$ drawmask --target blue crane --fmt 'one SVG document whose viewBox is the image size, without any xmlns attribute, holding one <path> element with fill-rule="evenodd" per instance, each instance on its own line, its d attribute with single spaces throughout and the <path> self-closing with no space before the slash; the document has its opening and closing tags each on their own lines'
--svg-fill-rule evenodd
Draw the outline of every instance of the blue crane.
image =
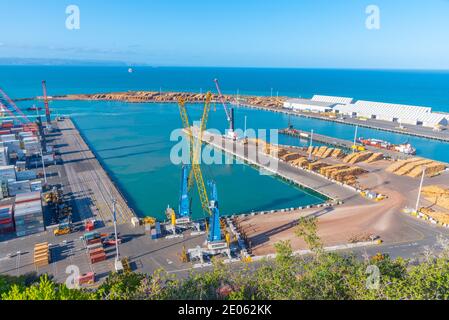
<svg viewBox="0 0 449 320">
<path fill-rule="evenodd" d="M 208 242 L 217 242 L 222 241 L 221 233 L 220 218 L 218 203 L 218 195 L 217 191 L 216 182 L 211 181 L 208 183 L 211 189 L 210 195 L 211 199 L 210 204 L 212 214 L 209 218 L 209 227 Z"/>
<path fill-rule="evenodd" d="M 183 165 L 182 168 L 181 182 L 180 197 L 179 203 L 178 214 L 180 218 L 187 218 L 191 216 L 191 208 L 188 188 L 188 184 L 190 169 L 188 165 Z"/>
</svg>

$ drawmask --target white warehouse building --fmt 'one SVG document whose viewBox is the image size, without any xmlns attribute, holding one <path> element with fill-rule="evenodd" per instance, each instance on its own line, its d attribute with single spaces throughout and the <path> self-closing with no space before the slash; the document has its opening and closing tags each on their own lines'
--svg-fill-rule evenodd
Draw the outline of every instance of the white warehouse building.
<svg viewBox="0 0 449 320">
<path fill-rule="evenodd" d="M 336 104 L 327 102 L 315 101 L 308 99 L 303 99 L 300 98 L 296 99 L 291 99 L 284 102 L 284 108 L 293 110 L 294 111 L 300 111 L 320 113 L 321 112 L 328 112 L 332 111 Z"/>
<path fill-rule="evenodd" d="M 311 99 L 291 99 L 284 102 L 284 108 L 296 111 L 312 112 L 316 113 L 333 112 L 354 117 L 358 117 L 394 122 L 401 124 L 415 125 L 433 128 L 440 127 L 448 127 L 449 114 L 434 112 L 428 107 L 387 103 L 360 100 L 356 101 L 352 98 L 333 96 L 314 95 Z"/>
<path fill-rule="evenodd" d="M 291 99 L 285 102 L 284 103 L 284 108 L 291 109 L 297 111 L 315 112 L 316 113 L 325 112 L 329 112 L 333 111 L 334 107 L 339 104 L 349 104 L 353 102 L 353 98 L 340 97 L 332 96 L 315 95 L 310 99 L 300 99 L 302 98 L 295 99 Z"/>
<path fill-rule="evenodd" d="M 370 119 L 382 120 L 402 124 L 418 125 L 428 127 L 447 126 L 449 115 L 441 113 L 435 113 L 431 111 L 431 108 L 427 107 L 416 106 L 397 104 L 374 102 L 360 100 L 352 104 L 339 105 L 334 108 L 335 112 L 353 117 L 362 117 Z"/>
</svg>

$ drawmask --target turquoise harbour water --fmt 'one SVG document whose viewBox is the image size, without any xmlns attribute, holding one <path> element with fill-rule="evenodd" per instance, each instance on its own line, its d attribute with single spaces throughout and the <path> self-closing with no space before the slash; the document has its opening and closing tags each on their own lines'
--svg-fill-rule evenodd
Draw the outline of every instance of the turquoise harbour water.
<svg viewBox="0 0 449 320">
<path fill-rule="evenodd" d="M 135 73 L 129 75 L 126 68 L 115 67 L 87 68 L 65 67 L 0 67 L 0 86 L 13 98 L 41 95 L 40 81 L 46 78 L 50 95 L 74 93 L 138 90 L 168 90 L 195 91 L 212 89 L 213 77 L 219 77 L 225 92 L 231 93 L 239 88 L 241 93 L 271 95 L 271 86 L 282 95 L 299 96 L 310 96 L 315 93 L 351 96 L 362 99 L 433 106 L 435 110 L 449 111 L 449 73 L 445 72 L 322 70 L 231 69 L 197 68 L 135 68 Z M 176 207 L 179 195 L 180 167 L 170 162 L 170 150 L 176 141 L 169 141 L 170 133 L 181 126 L 178 108 L 176 104 L 133 104 L 114 102 L 55 101 L 50 104 L 53 112 L 62 115 L 71 115 L 106 169 L 123 191 L 138 214 L 162 217 L 167 204 Z M 205 178 L 216 180 L 219 188 L 220 205 L 224 214 L 228 214 L 293 207 L 323 202 L 321 198 L 294 187 L 276 178 L 260 175 L 257 169 L 244 165 L 213 165 L 203 167 Z M 417 148 L 419 155 L 443 161 L 449 162 L 449 144 L 418 138 L 361 128 L 358 135 L 383 139 L 399 144 L 408 140 Z M 274 129 L 287 127 L 288 115 L 239 107 L 236 111 L 236 127 L 243 128 L 245 115 L 249 129 Z M 292 123 L 297 128 L 351 140 L 354 134 L 354 127 L 340 124 L 296 117 L 292 117 Z M 224 131 L 226 122 L 223 109 L 217 106 L 217 111 L 211 113 L 208 127 Z M 202 105 L 188 105 L 189 114 L 192 119 L 200 119 Z M 306 143 L 293 138 L 280 136 L 279 143 L 298 145 Z M 196 194 L 193 199 L 193 208 L 196 216 L 201 215 Z M 18 105 L 27 108 L 32 102 L 26 101 Z"/>
</svg>

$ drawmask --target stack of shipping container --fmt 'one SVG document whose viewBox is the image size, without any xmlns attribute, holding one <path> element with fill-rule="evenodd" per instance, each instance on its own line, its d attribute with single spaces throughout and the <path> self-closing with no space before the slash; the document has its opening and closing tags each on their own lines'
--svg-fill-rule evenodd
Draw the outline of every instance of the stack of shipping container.
<svg viewBox="0 0 449 320">
<path fill-rule="evenodd" d="M 27 166 L 35 167 L 30 165 L 33 160 L 39 165 L 43 162 L 40 158 L 41 148 L 37 134 L 38 128 L 35 123 L 31 123 L 15 125 L 13 120 L 2 120 L 0 126 L 0 197 L 1 201 L 0 208 L 0 234 L 10 233 L 14 233 L 18 236 L 23 236 L 41 232 L 45 230 L 41 197 L 42 187 L 42 181 L 38 180 L 36 171 L 32 170 L 27 170 Z M 54 163 L 54 154 L 43 155 L 48 158 L 44 159 L 46 163 Z M 9 200 L 2 198 L 16 197 Z"/>
<path fill-rule="evenodd" d="M 21 194 L 17 195 L 15 201 L 14 213 L 14 217 L 16 229 L 16 236 L 23 236 L 45 231 L 44 222 L 41 198 L 41 192 L 29 192 L 31 193 Z"/>
<path fill-rule="evenodd" d="M 11 205 L 4 205 L 0 206 L 0 234 L 4 234 L 11 233 L 15 231 L 14 225 L 13 212 L 13 206 Z"/>
</svg>

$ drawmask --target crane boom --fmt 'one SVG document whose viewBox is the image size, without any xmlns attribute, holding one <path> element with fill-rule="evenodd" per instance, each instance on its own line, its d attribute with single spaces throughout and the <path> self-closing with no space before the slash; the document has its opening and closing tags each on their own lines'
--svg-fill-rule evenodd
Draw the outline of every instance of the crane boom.
<svg viewBox="0 0 449 320">
<path fill-rule="evenodd" d="M 219 95 L 220 100 L 222 104 L 226 114 L 227 120 L 229 124 L 228 136 L 234 140 L 238 139 L 234 131 L 235 130 L 234 119 L 234 109 L 232 108 L 228 109 L 225 99 L 221 91 L 218 79 L 214 79 L 215 84 Z"/>
<path fill-rule="evenodd" d="M 212 95 L 211 92 L 207 92 L 204 107 L 199 130 L 198 137 L 196 140 L 197 142 L 196 144 L 192 146 L 193 154 L 194 155 L 193 162 L 198 163 L 199 163 L 199 160 L 203 138 L 203 134 L 206 128 L 209 114 L 211 106 Z M 193 176 L 193 170 L 191 170 L 189 176 L 189 191 L 193 185 L 194 180 L 192 174 Z"/>
<path fill-rule="evenodd" d="M 230 117 L 232 117 L 231 113 L 228 109 L 226 105 L 226 103 L 223 95 L 220 88 L 218 79 L 214 79 L 214 80 L 220 100 L 224 108 L 227 118 L 228 122 L 229 122 L 233 119 Z"/>
<path fill-rule="evenodd" d="M 0 109 L 7 112 L 12 118 L 17 120 L 20 123 L 18 124 L 23 124 L 21 120 L 12 112 L 7 108 L 7 106 L 0 102 Z"/>
<path fill-rule="evenodd" d="M 31 122 L 28 118 L 21 110 L 12 100 L 0 87 L 0 102 L 4 102 L 2 103 L 7 107 L 9 106 L 13 108 L 18 114 L 18 116 L 22 117 L 25 121 L 27 123 L 31 123 Z"/>
<path fill-rule="evenodd" d="M 207 114 L 206 110 L 203 114 L 202 124 L 200 128 L 200 132 L 198 136 L 198 141 L 197 148 L 195 148 L 195 139 L 193 135 L 192 130 L 187 112 L 185 105 L 185 100 L 182 96 L 178 100 L 178 104 L 183 125 L 189 139 L 190 149 L 190 157 L 193 174 L 195 179 L 202 208 L 204 212 L 211 216 L 212 212 L 209 204 L 209 200 L 206 188 L 198 159 L 199 155 L 195 155 L 195 150 L 201 149 L 202 140 L 199 140 L 200 136 L 202 137 L 201 128 L 204 128 L 207 120 L 204 116 L 204 114 Z M 206 103 L 208 109 L 210 108 L 210 104 Z"/>
<path fill-rule="evenodd" d="M 47 95 L 46 82 L 44 79 L 42 82 L 43 96 L 45 108 L 45 111 L 47 124 L 50 124 L 51 122 L 50 112 L 49 107 L 48 99 Z"/>
</svg>

